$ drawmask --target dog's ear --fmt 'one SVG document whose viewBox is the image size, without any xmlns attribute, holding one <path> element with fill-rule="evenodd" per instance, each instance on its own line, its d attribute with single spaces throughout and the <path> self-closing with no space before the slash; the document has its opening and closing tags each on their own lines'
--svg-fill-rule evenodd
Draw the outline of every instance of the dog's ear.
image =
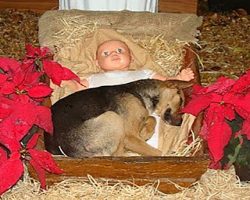
<svg viewBox="0 0 250 200">
<path fill-rule="evenodd" d="M 166 84 L 168 88 L 177 88 L 182 89 L 187 88 L 193 86 L 194 83 L 190 81 L 186 81 L 174 80 L 167 80 L 163 83 Z"/>
</svg>

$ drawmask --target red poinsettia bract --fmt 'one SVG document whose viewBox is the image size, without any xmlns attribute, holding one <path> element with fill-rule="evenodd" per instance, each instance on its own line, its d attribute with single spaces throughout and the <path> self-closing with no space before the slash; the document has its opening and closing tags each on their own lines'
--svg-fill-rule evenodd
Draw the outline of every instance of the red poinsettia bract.
<svg viewBox="0 0 250 200">
<path fill-rule="evenodd" d="M 229 78 L 224 77 L 220 77 L 215 83 L 209 86 L 205 87 L 199 86 L 197 85 L 193 87 L 193 92 L 191 101 L 184 107 L 183 112 L 193 114 L 191 115 L 197 116 L 200 112 L 204 111 L 204 116 L 203 123 L 202 127 L 200 131 L 200 135 L 207 141 L 211 160 L 210 168 L 221 168 L 220 161 L 222 159 L 225 146 L 227 145 L 231 137 L 232 133 L 231 128 L 227 122 L 228 119 L 230 121 L 236 118 L 236 113 L 240 115 L 244 119 L 242 128 L 238 134 L 246 134 L 248 139 L 250 139 L 250 79 L 250 70 L 246 73 L 237 80 L 233 80 Z"/>
<path fill-rule="evenodd" d="M 38 174 L 39 179 L 41 183 L 41 187 L 45 189 L 45 171 L 59 174 L 63 171 L 57 166 L 52 157 L 47 151 L 40 151 L 35 148 L 39 134 L 34 132 L 28 141 L 24 145 L 23 140 L 31 131 L 34 126 L 42 129 L 49 133 L 53 133 L 53 129 L 50 108 L 46 107 L 41 104 L 43 100 L 51 95 L 52 90 L 47 84 L 43 82 L 45 75 L 54 83 L 60 85 L 62 80 L 68 80 L 73 79 L 79 82 L 79 78 L 70 70 L 51 60 L 52 54 L 48 48 L 40 48 L 26 45 L 27 54 L 23 61 L 17 61 L 14 59 L 4 57 L 0 57 L 0 181 L 0 195 L 14 185 L 22 176 L 24 171 L 24 161 L 30 163 Z"/>
</svg>

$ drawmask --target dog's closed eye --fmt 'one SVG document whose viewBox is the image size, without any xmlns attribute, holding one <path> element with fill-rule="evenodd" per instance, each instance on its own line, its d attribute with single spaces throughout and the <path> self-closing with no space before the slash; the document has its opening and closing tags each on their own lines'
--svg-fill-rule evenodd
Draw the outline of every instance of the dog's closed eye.
<svg viewBox="0 0 250 200">
<path fill-rule="evenodd" d="M 184 103 L 184 102 L 183 98 L 180 98 L 179 106 L 182 107 Z"/>
</svg>

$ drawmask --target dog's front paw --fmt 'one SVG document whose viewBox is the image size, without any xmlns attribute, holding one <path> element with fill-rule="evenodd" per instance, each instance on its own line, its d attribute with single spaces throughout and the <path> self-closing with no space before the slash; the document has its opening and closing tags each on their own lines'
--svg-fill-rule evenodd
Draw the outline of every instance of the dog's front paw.
<svg viewBox="0 0 250 200">
<path fill-rule="evenodd" d="M 156 119 L 154 117 L 150 116 L 148 116 L 144 122 L 143 125 L 142 129 L 140 131 L 139 136 L 142 140 L 146 141 L 152 137 L 154 133 L 154 131 L 156 124 Z"/>
</svg>

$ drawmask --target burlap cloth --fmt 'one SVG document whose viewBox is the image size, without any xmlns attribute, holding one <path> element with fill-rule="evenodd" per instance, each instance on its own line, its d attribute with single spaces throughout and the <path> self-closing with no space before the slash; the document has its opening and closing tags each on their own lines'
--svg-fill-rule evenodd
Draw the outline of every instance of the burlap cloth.
<svg viewBox="0 0 250 200">
<path fill-rule="evenodd" d="M 196 41 L 195 37 L 197 34 L 197 28 L 202 24 L 202 17 L 198 17 L 193 14 L 160 13 L 138 12 L 131 12 L 127 11 L 119 12 L 97 12 L 93 11 L 71 10 L 65 11 L 62 10 L 58 11 L 48 11 L 43 14 L 39 21 L 39 44 L 48 46 L 52 48 L 55 46 L 61 47 L 66 45 L 73 46 L 72 42 L 81 40 L 81 36 L 85 35 L 86 32 L 92 32 L 96 25 L 101 28 L 111 28 L 125 35 L 131 35 L 134 37 L 143 37 L 147 35 L 154 35 L 163 34 L 166 40 L 177 40 L 189 42 L 193 42 Z"/>
<path fill-rule="evenodd" d="M 161 51 L 158 55 L 158 63 L 156 62 L 156 54 L 154 55 L 137 43 L 137 40 L 155 37 L 158 39 L 160 35 L 161 40 L 179 43 L 181 40 L 182 44 L 196 42 L 195 36 L 197 33 L 197 27 L 201 25 L 202 19 L 192 14 L 175 14 L 165 13 L 131 12 L 127 11 L 121 12 L 100 12 L 72 10 L 66 11 L 48 11 L 43 14 L 39 20 L 39 41 L 41 46 L 46 46 L 53 50 L 54 54 L 54 60 L 69 68 L 77 74 L 80 78 L 84 78 L 91 73 L 101 72 L 95 64 L 96 49 L 99 44 L 107 40 L 114 39 L 118 39 L 124 41 L 129 47 L 133 53 L 134 61 L 130 64 L 130 69 L 135 69 L 146 68 L 168 76 L 177 74 L 182 66 L 179 61 L 175 62 L 176 65 L 167 66 L 159 63 L 164 63 L 164 55 L 161 59 Z M 165 155 L 169 152 L 175 151 L 180 148 L 180 144 L 186 139 L 193 122 L 193 117 L 186 119 L 181 129 L 161 123 L 160 146 Z M 68 87 L 58 87 L 52 84 L 54 91 L 51 99 L 53 103 L 65 96 L 72 93 Z M 182 46 L 180 44 L 179 51 L 179 55 L 182 56 Z M 172 135 L 168 138 L 165 133 Z M 169 48 L 163 43 L 164 48 Z"/>
</svg>

